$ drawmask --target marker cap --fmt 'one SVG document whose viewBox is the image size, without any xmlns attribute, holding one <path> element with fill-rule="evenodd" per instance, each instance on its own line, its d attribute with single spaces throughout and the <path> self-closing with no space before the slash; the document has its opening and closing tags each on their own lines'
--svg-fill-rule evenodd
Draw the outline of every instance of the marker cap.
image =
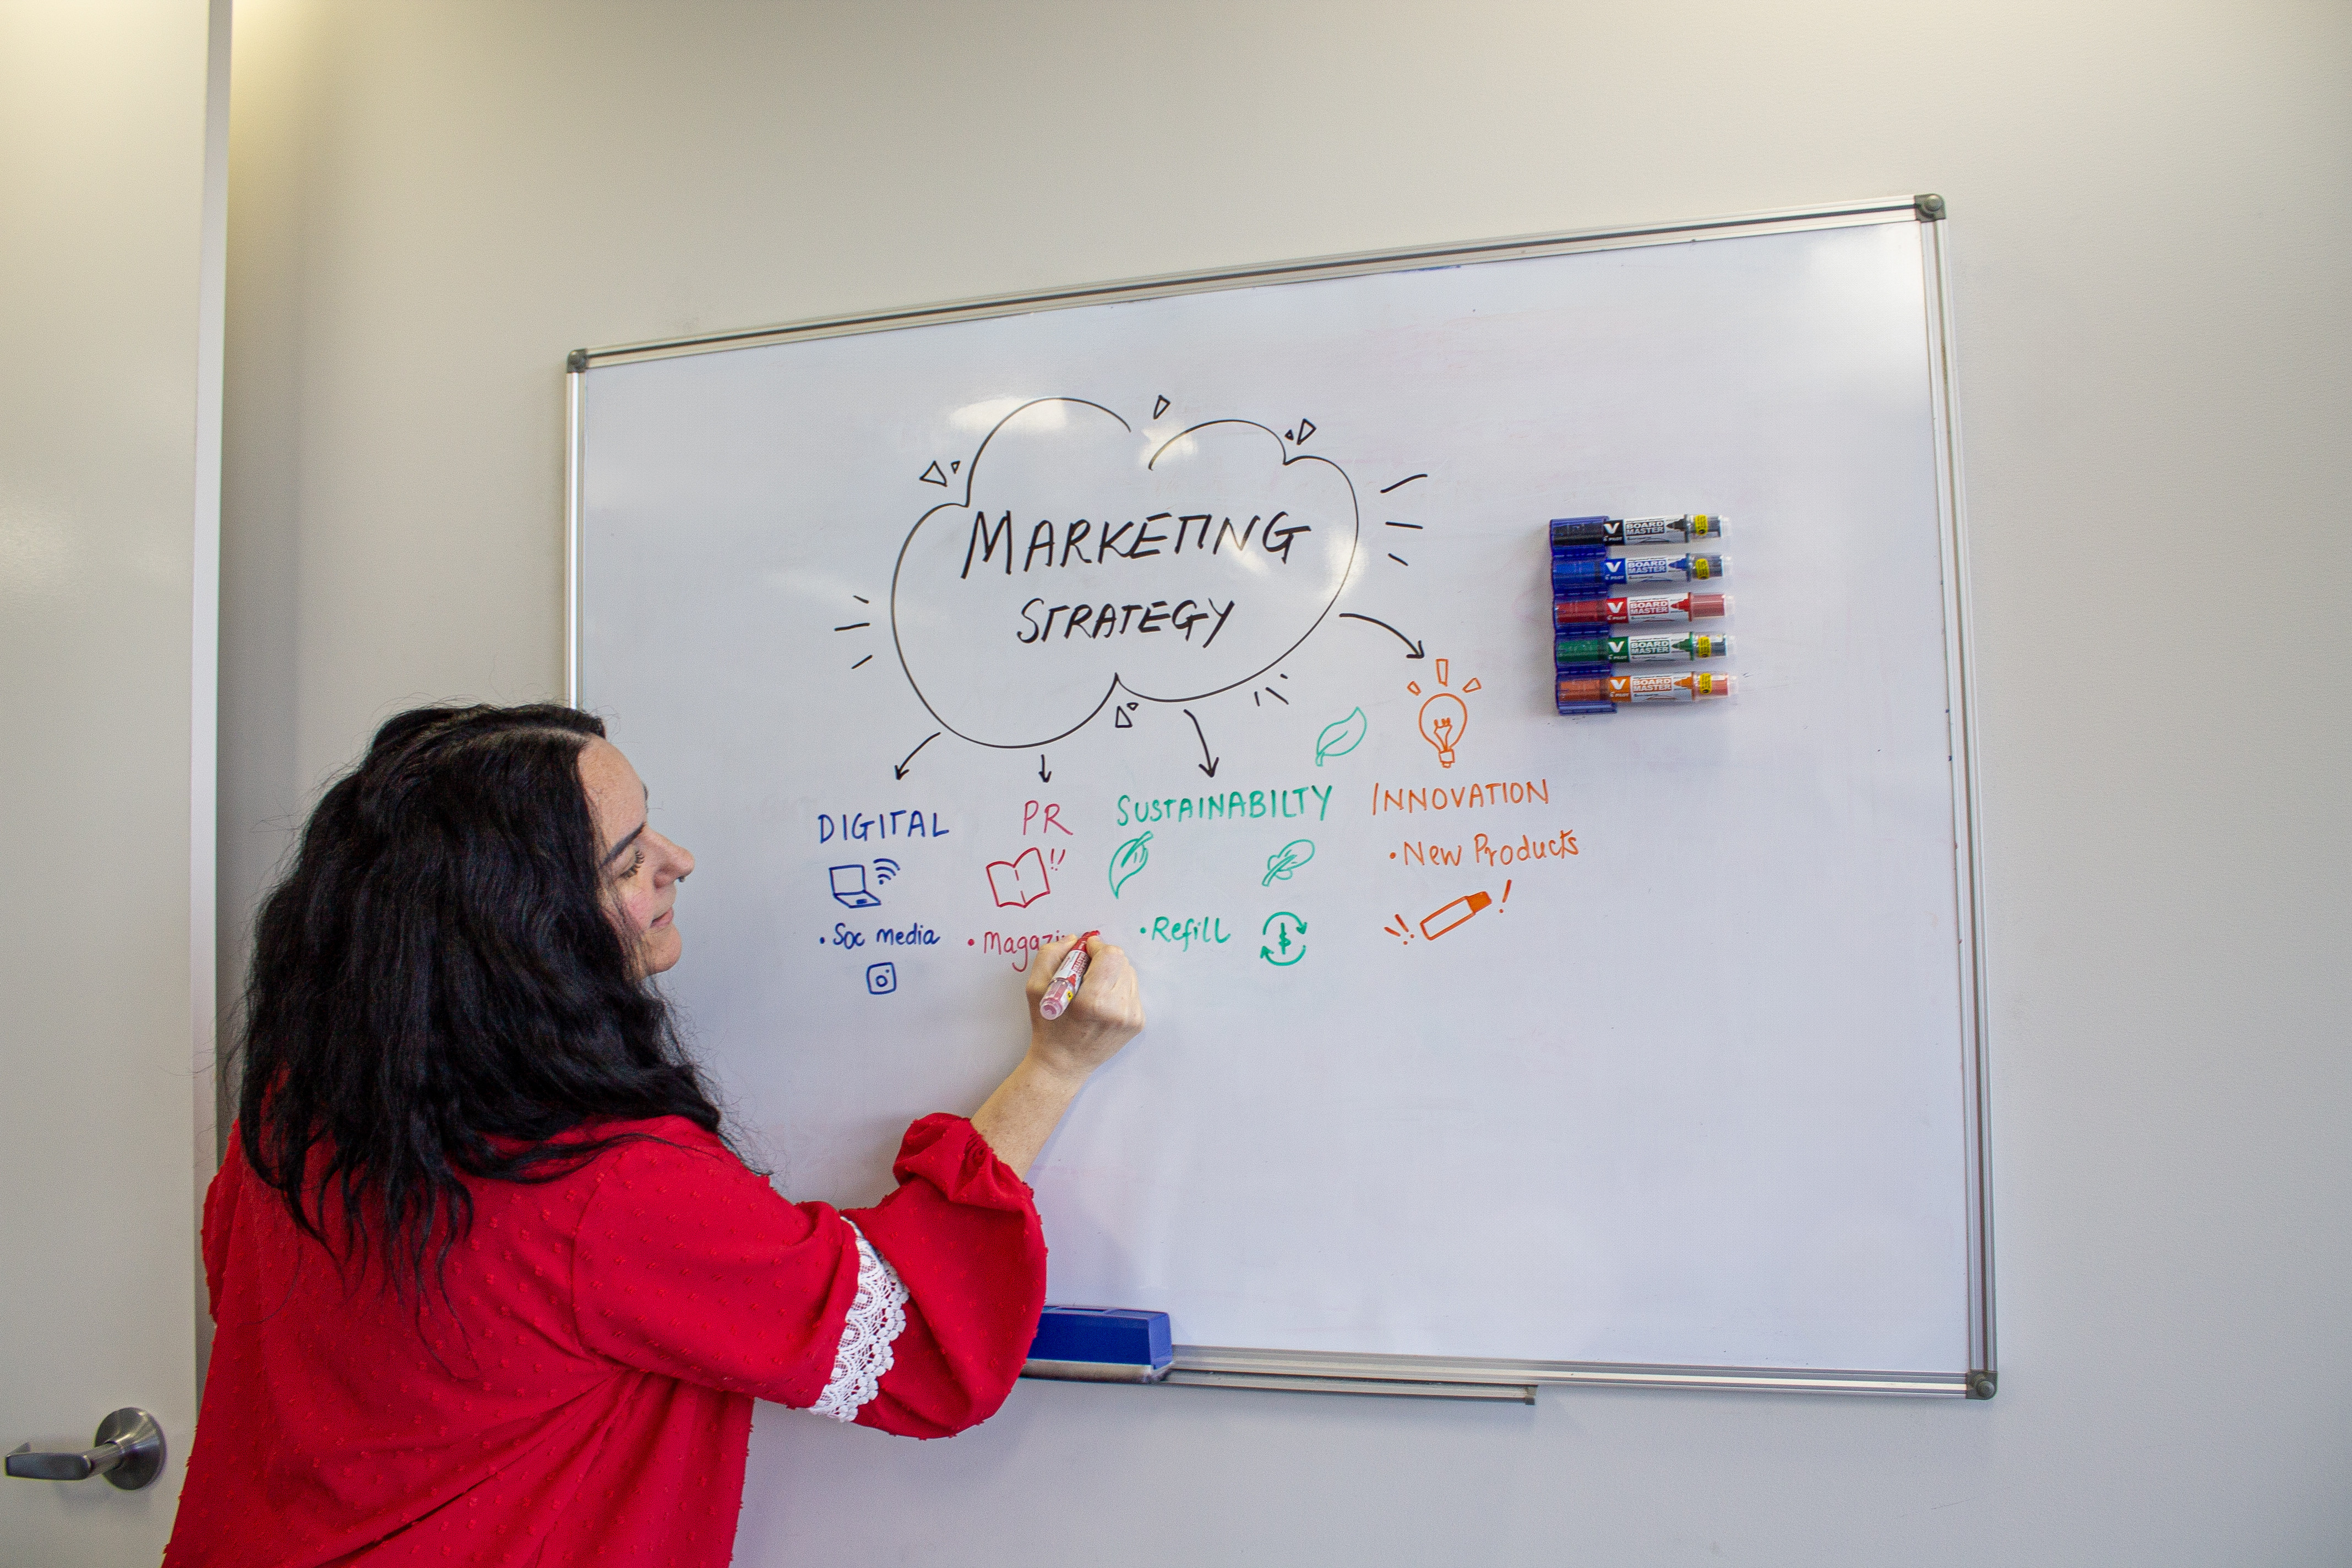
<svg viewBox="0 0 2352 1568">
<path fill-rule="evenodd" d="M 1550 542 L 1554 547 L 1604 544 L 1608 542 L 1610 519 L 1603 516 L 1552 519 L 1549 523 Z"/>
<path fill-rule="evenodd" d="M 1602 675 L 1563 675 L 1556 679 L 1556 706 L 1558 713 L 1570 716 L 1614 713 L 1616 705 L 1608 697 L 1608 676 Z"/>
<path fill-rule="evenodd" d="M 1559 637 L 1555 642 L 1555 666 L 1562 669 L 1575 666 L 1610 664 L 1611 658 L 1608 640 L 1597 635 L 1581 636 L 1570 634 Z"/>
<path fill-rule="evenodd" d="M 1564 559 L 1562 552 L 1555 552 L 1551 566 L 1551 583 L 1554 595 L 1599 591 L 1623 582 L 1623 572 L 1610 570 L 1616 563 L 1597 550 L 1592 557 Z"/>
<path fill-rule="evenodd" d="M 1607 625 L 1612 619 L 1609 610 L 1610 601 L 1602 598 L 1572 599 L 1555 597 L 1555 627 L 1583 626 L 1596 627 Z"/>
</svg>

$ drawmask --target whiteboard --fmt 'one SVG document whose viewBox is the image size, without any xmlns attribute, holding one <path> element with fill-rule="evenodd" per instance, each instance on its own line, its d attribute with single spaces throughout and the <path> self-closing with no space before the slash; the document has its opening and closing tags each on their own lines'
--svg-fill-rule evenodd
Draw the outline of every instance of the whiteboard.
<svg viewBox="0 0 2352 1568">
<path fill-rule="evenodd" d="M 1053 934 L 1101 928 L 1141 969 L 1150 1026 L 1087 1090 L 1032 1173 L 1051 1251 L 1049 1300 L 1168 1310 L 1186 1367 L 1988 1392 L 1992 1362 L 1960 546 L 1939 235 L 1908 200 L 1774 218 L 1304 263 L 573 355 L 573 697 L 606 717 L 698 868 L 680 903 L 688 955 L 668 981 L 740 1124 L 793 1196 L 870 1202 L 911 1116 L 973 1106 L 1019 1055 L 1018 995 L 1031 949 Z M 1738 695 L 1706 705 L 1567 719 L 1553 711 L 1547 519 L 1699 511 L 1726 515 Z"/>
</svg>

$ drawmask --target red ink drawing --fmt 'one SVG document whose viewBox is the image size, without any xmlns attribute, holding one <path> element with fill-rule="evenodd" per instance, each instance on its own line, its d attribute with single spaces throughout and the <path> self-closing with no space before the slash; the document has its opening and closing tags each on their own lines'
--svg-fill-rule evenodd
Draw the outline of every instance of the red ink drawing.
<svg viewBox="0 0 2352 1568">
<path fill-rule="evenodd" d="M 1052 891 L 1045 858 L 1037 847 L 1030 847 L 1013 860 L 991 862 L 985 867 L 992 894 L 998 908 L 1025 908 Z"/>
</svg>

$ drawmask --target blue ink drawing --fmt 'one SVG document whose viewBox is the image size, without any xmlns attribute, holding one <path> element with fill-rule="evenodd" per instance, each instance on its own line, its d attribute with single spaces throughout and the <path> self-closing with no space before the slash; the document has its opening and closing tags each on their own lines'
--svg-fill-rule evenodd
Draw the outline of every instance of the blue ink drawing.
<svg viewBox="0 0 2352 1568">
<path fill-rule="evenodd" d="M 861 910 L 878 906 L 882 900 L 866 888 L 867 868 L 862 863 L 828 867 L 829 882 L 833 898 L 848 908 Z"/>
</svg>

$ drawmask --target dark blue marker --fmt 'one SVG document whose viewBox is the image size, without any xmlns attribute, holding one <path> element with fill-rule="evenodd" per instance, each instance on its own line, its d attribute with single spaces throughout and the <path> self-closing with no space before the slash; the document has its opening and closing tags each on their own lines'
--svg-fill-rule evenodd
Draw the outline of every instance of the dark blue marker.
<svg viewBox="0 0 2352 1568">
<path fill-rule="evenodd" d="M 1618 519 L 1598 516 L 1550 520 L 1550 542 L 1554 546 L 1590 545 L 1625 546 L 1686 542 L 1693 540 L 1721 537 L 1725 531 L 1723 517 L 1712 514 L 1691 514 L 1684 516 Z"/>
<path fill-rule="evenodd" d="M 1553 547 L 1551 571 L 1554 595 L 1585 598 L 1596 594 L 1698 581 L 1719 580 L 1727 574 L 1727 558 L 1720 554 L 1690 553 L 1678 557 L 1613 557 L 1604 546 Z"/>
</svg>

